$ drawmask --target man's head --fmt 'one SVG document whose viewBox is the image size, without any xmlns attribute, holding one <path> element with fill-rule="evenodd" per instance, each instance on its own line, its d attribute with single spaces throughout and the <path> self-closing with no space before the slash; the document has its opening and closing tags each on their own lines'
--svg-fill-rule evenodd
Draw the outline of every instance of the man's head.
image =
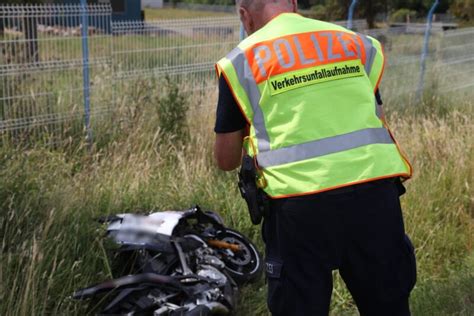
<svg viewBox="0 0 474 316">
<path fill-rule="evenodd" d="M 249 35 L 260 29 L 274 17 L 281 13 L 290 12 L 296 12 L 297 8 L 297 0 L 236 0 L 237 9 L 241 20 L 246 31 Z"/>
</svg>

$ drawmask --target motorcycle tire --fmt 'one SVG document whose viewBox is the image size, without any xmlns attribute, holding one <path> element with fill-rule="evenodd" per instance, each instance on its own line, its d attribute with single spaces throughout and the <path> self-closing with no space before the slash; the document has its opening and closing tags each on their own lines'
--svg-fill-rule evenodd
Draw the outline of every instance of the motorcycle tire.
<svg viewBox="0 0 474 316">
<path fill-rule="evenodd" d="M 226 271 L 238 285 L 252 282 L 256 280 L 261 276 L 263 269 L 263 263 L 262 258 L 255 245 L 250 240 L 240 233 L 234 230 L 226 228 L 226 230 L 218 234 L 216 239 L 241 246 L 241 249 L 238 253 L 233 253 L 234 256 L 225 255 L 221 257 L 225 265 L 225 269 Z"/>
</svg>

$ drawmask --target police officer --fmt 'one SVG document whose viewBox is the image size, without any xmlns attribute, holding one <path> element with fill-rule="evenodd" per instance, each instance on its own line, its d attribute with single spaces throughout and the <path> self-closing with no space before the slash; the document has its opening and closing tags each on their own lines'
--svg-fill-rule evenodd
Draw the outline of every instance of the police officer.
<svg viewBox="0 0 474 316">
<path fill-rule="evenodd" d="M 242 150 L 253 158 L 258 176 L 256 183 L 269 199 L 269 210 L 265 215 L 262 231 L 265 244 L 268 287 L 268 306 L 273 315 L 328 315 L 333 284 L 332 271 L 338 269 L 362 315 L 410 315 L 408 299 L 416 280 L 416 267 L 413 247 L 405 233 L 399 197 L 405 191 L 399 180 L 411 177 L 412 170 L 389 130 L 382 115 L 378 86 L 383 71 L 384 59 L 382 48 L 377 40 L 329 23 L 308 19 L 296 14 L 296 0 L 239 0 L 237 6 L 241 21 L 249 36 L 215 65 L 219 78 L 219 97 L 217 109 L 215 155 L 219 169 L 232 170 L 240 165 Z"/>
</svg>

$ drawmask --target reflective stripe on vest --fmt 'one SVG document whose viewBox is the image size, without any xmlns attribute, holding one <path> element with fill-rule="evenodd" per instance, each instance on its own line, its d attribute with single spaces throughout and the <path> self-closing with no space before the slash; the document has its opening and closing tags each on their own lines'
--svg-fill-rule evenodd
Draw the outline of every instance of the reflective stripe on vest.
<svg viewBox="0 0 474 316">
<path fill-rule="evenodd" d="M 313 193 L 378 178 L 397 176 L 410 177 L 411 167 L 401 154 L 390 133 L 381 119 L 380 109 L 373 94 L 382 76 L 384 60 L 380 43 L 374 39 L 325 22 L 306 19 L 293 14 L 282 14 L 245 40 L 217 64 L 218 72 L 224 75 L 243 113 L 251 124 L 249 139 L 245 149 L 257 160 L 269 185 L 264 190 L 273 198 Z"/>
<path fill-rule="evenodd" d="M 254 114 L 253 119 L 251 120 L 255 130 L 258 141 L 259 151 L 263 152 L 264 151 L 270 150 L 270 141 L 264 123 L 264 118 L 263 113 L 259 105 L 261 95 L 243 51 L 237 47 L 226 56 L 230 60 L 236 71 L 238 79 L 241 85 L 247 94 Z"/>
<path fill-rule="evenodd" d="M 299 161 L 322 156 L 347 150 L 372 144 L 393 144 L 393 140 L 388 132 L 385 128 L 373 128 L 369 129 L 365 129 L 346 134 L 334 136 L 329 138 L 322 139 L 307 143 L 299 144 L 270 151 L 261 152 L 257 155 L 259 166 L 265 168 Z"/>
</svg>

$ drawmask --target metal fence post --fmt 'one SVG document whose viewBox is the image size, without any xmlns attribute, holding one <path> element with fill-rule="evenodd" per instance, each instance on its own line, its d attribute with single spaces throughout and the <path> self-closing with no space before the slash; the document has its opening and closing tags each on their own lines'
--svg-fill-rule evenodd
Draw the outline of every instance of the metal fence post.
<svg viewBox="0 0 474 316">
<path fill-rule="evenodd" d="M 355 7 L 357 4 L 357 0 L 352 0 L 352 2 L 349 8 L 348 15 L 347 27 L 348 29 L 352 29 L 353 27 L 353 15 L 355 8 Z"/>
<path fill-rule="evenodd" d="M 86 140 L 90 147 L 92 144 L 92 133 L 90 123 L 90 85 L 89 62 L 89 57 L 88 34 L 88 21 L 89 17 L 88 15 L 87 0 L 81 0 L 81 21 L 82 26 L 81 30 L 82 40 L 82 46 L 83 68 L 83 86 L 84 108 L 84 121 L 86 132 Z"/>
<path fill-rule="evenodd" d="M 422 99 L 424 87 L 424 79 L 426 67 L 426 58 L 428 54 L 429 45 L 429 41 L 432 25 L 432 20 L 434 12 L 439 3 L 439 0 L 435 0 L 428 14 L 427 21 L 427 25 L 425 30 L 423 50 L 421 56 L 420 77 L 418 85 L 417 94 L 417 100 L 419 103 Z"/>
</svg>

